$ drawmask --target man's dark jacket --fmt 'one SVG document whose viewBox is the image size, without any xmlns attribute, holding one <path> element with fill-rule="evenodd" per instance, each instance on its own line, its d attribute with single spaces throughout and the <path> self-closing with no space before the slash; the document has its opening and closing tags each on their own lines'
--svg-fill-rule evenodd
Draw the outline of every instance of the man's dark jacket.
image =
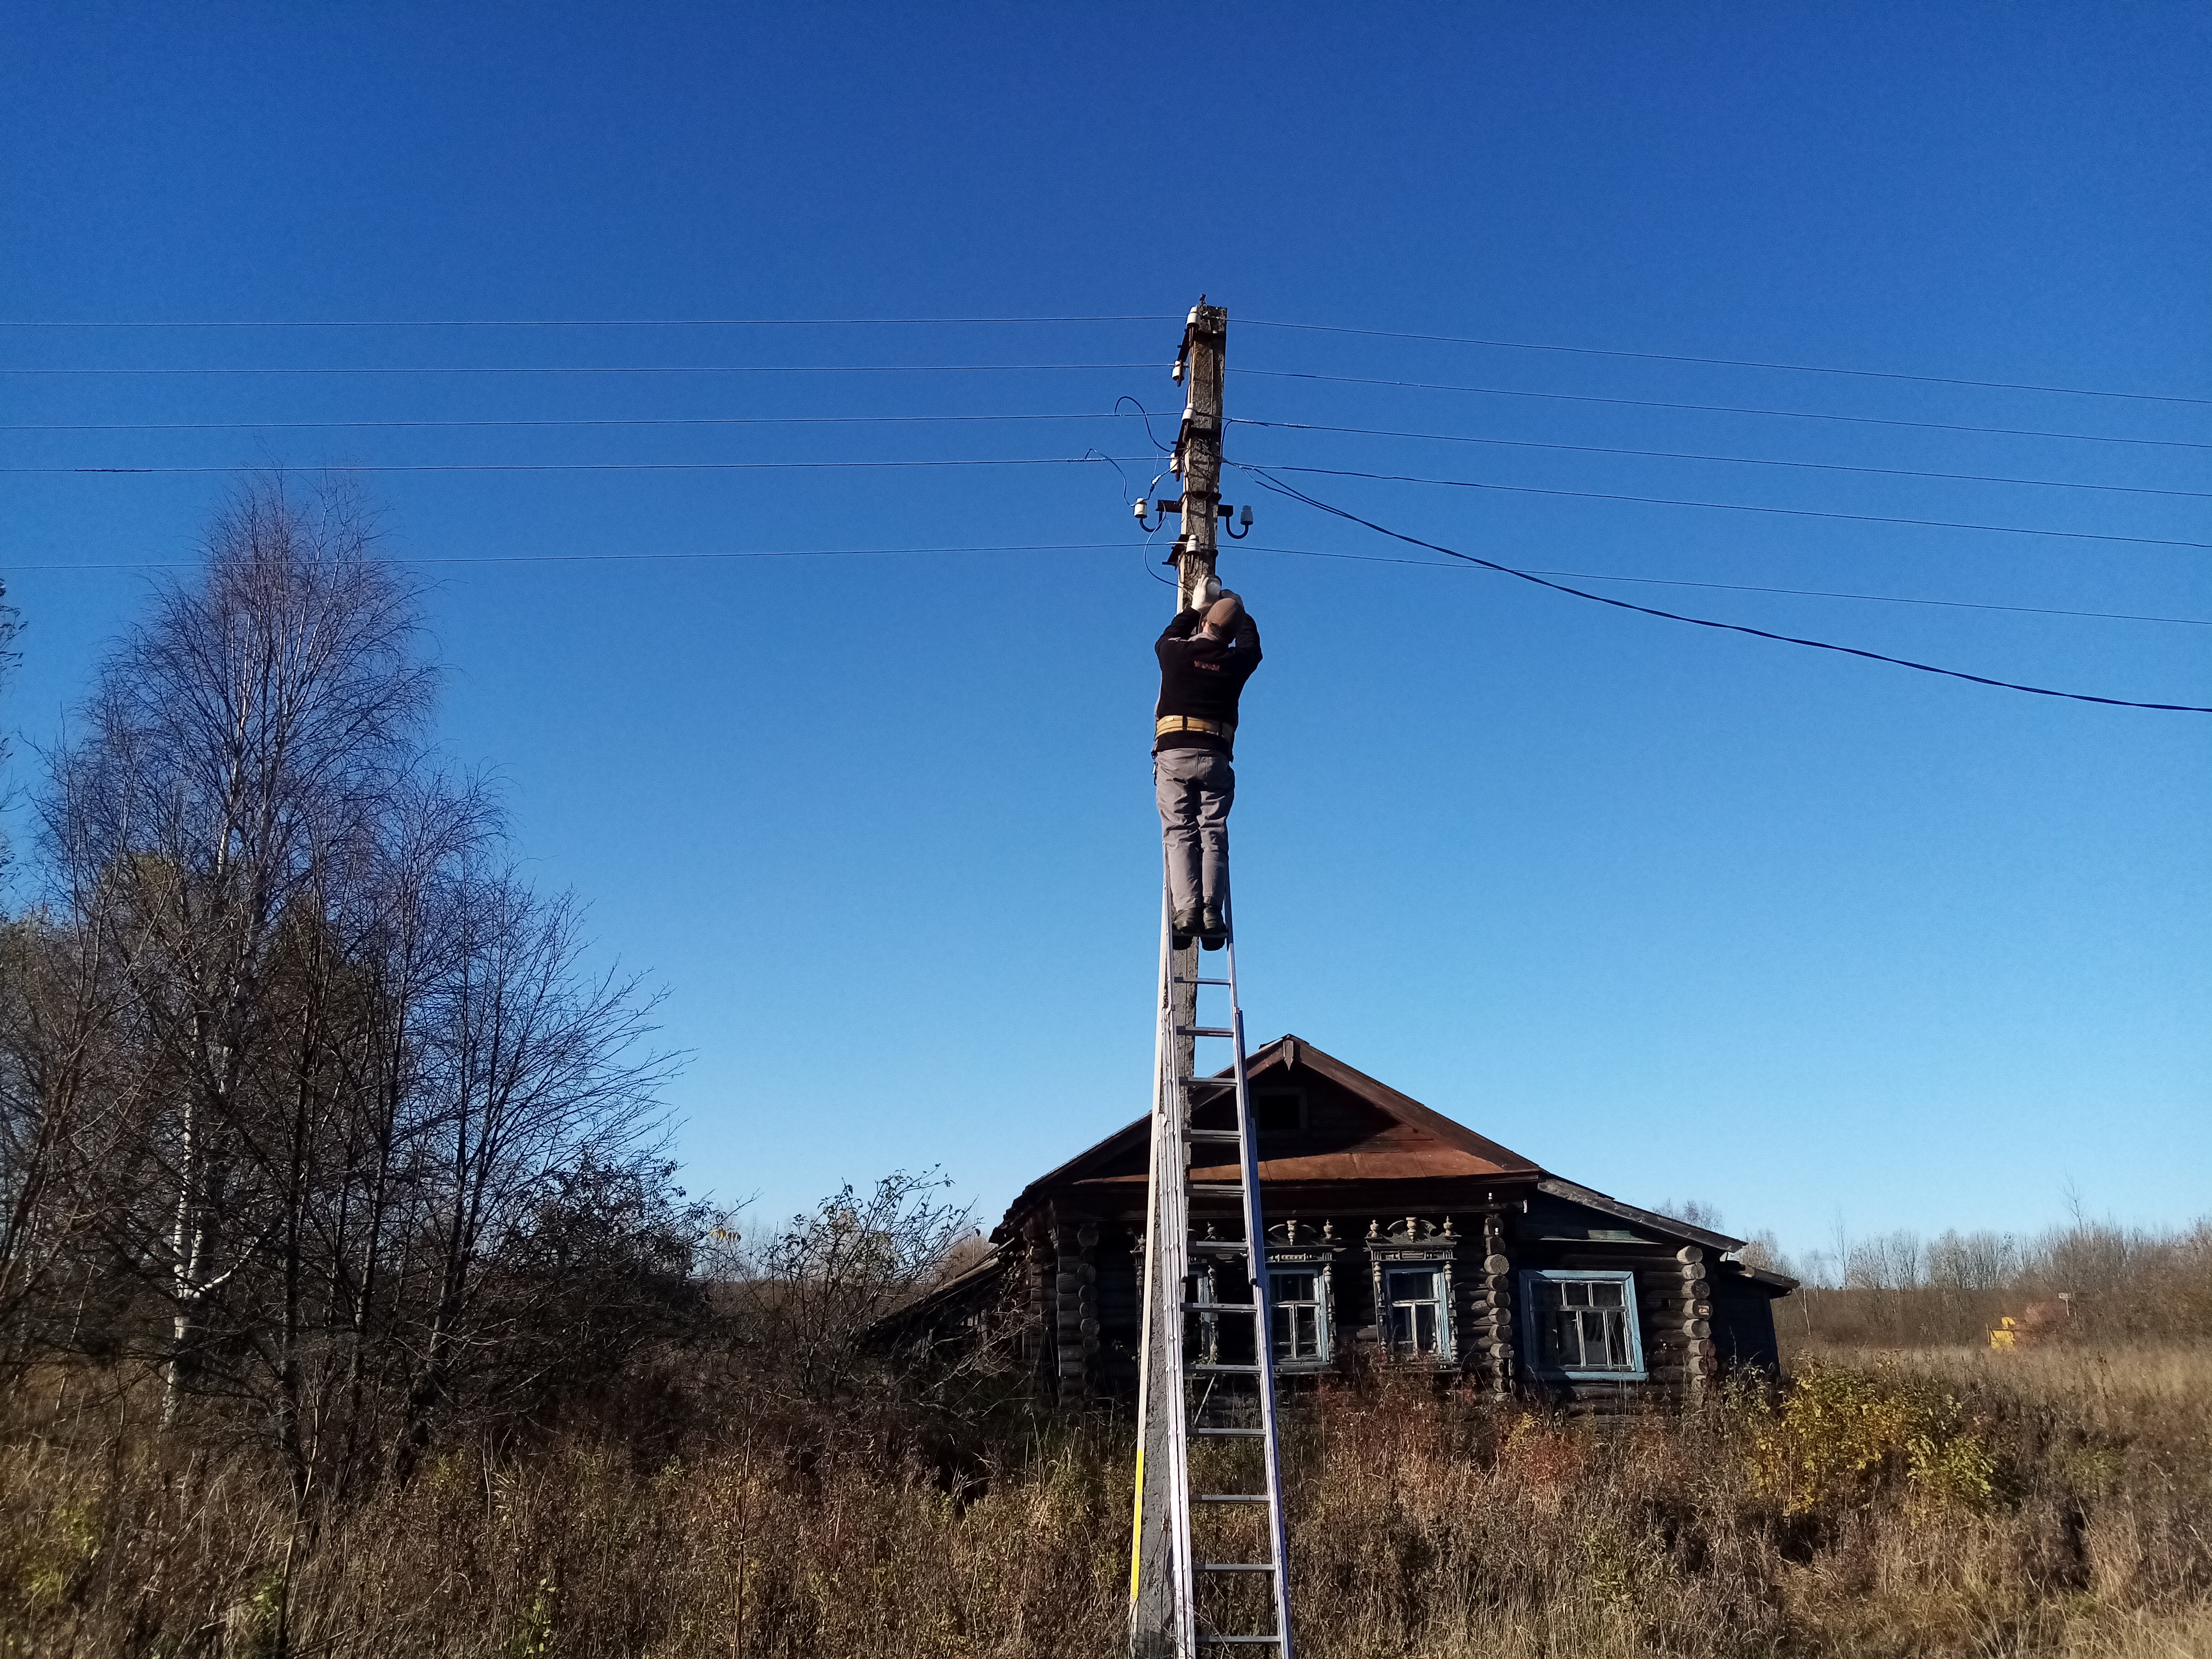
<svg viewBox="0 0 2212 1659">
<path fill-rule="evenodd" d="M 1237 721 L 1240 691 L 1261 659 L 1260 635 L 1249 612 L 1240 612 L 1234 635 L 1224 641 L 1199 636 L 1204 612 L 1194 608 L 1176 615 L 1155 644 L 1161 669 L 1161 689 L 1155 716 L 1185 715 L 1232 726 Z M 1212 733 L 1180 731 L 1156 735 L 1155 751 L 1188 746 L 1231 750 L 1231 742 Z"/>
</svg>

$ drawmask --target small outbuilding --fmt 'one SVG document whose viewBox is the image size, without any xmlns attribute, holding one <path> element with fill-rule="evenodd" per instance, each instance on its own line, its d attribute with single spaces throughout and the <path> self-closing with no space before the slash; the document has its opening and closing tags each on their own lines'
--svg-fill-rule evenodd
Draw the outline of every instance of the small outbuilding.
<svg viewBox="0 0 2212 1659">
<path fill-rule="evenodd" d="M 1284 1378 L 1329 1372 L 1374 1356 L 1581 1410 L 1687 1398 L 1729 1366 L 1774 1367 L 1778 1359 L 1771 1303 L 1796 1283 L 1737 1260 L 1746 1242 L 1618 1200 L 1555 1174 L 1292 1036 L 1255 1052 L 1248 1061 L 1273 1295 L 1274 1360 Z M 1041 1394 L 1068 1405 L 1136 1395 L 1150 1121 L 1142 1117 L 1024 1188 L 992 1236 L 993 1254 L 898 1320 L 956 1343 L 963 1327 L 1014 1316 Z M 1241 1257 L 1196 1255 L 1199 1300 L 1248 1301 Z M 1197 1237 L 1241 1238 L 1241 1214 L 1231 1200 L 1195 1198 L 1191 1210 Z M 1198 1316 L 1195 1340 L 1229 1358 L 1248 1321 Z M 1200 1107 L 1194 1127 L 1231 1127 L 1232 1103 Z M 1194 1182 L 1233 1180 L 1232 1169 L 1199 1166 Z"/>
</svg>

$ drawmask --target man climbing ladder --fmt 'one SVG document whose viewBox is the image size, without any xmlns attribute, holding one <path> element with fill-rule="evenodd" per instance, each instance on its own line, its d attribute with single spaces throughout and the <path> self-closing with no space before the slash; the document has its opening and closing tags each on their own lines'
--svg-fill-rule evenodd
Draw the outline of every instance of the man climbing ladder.
<svg viewBox="0 0 2212 1659">
<path fill-rule="evenodd" d="M 1171 620 L 1156 644 L 1162 679 L 1155 714 L 1155 782 L 1164 837 L 1175 949 L 1185 949 L 1195 935 L 1209 951 L 1220 949 L 1227 939 L 1229 905 L 1227 820 L 1234 799 L 1233 747 L 1241 691 L 1262 657 L 1259 632 L 1237 594 L 1223 592 L 1208 605 L 1184 610 Z"/>
</svg>

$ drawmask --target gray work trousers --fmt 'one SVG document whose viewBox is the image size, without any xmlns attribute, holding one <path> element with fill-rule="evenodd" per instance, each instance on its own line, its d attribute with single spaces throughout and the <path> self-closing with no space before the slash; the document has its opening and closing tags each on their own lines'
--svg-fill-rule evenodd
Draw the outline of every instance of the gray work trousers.
<svg viewBox="0 0 2212 1659">
<path fill-rule="evenodd" d="M 1209 903 L 1226 908 L 1229 889 L 1226 823 L 1234 799 L 1235 778 L 1230 754 L 1212 748 L 1183 747 L 1164 750 L 1155 755 L 1156 793 L 1163 829 L 1170 904 L 1177 913 Z"/>
</svg>

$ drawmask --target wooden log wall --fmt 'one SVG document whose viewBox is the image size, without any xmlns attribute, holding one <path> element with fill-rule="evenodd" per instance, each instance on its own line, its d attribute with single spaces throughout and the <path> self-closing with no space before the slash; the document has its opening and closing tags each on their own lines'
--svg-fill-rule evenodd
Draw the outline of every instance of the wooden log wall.
<svg viewBox="0 0 2212 1659">
<path fill-rule="evenodd" d="M 1514 1314 L 1512 1264 L 1500 1218 L 1493 1212 L 1482 1218 L 1482 1258 L 1475 1280 L 1477 1314 L 1469 1329 L 1481 1370 L 1489 1377 L 1492 1393 L 1501 1398 L 1513 1390 L 1516 1369 Z"/>
<path fill-rule="evenodd" d="M 1703 1248 L 1686 1244 L 1668 1262 L 1638 1265 L 1637 1283 L 1647 1369 L 1652 1385 L 1691 1403 L 1703 1397 L 1717 1371 L 1717 1346 L 1712 1340 L 1711 1289 Z"/>
<path fill-rule="evenodd" d="M 1024 1353 L 1040 1396 L 1048 1398 L 1053 1395 L 1055 1347 L 1054 1301 L 1053 1285 L 1055 1265 L 1047 1228 L 1041 1218 L 1033 1216 L 1023 1225 L 1024 1263 L 1027 1290 L 1027 1324 L 1024 1337 Z"/>
<path fill-rule="evenodd" d="M 1055 1253 L 1054 1286 L 1057 1393 L 1063 1406 L 1080 1403 L 1090 1396 L 1091 1358 L 1097 1350 L 1100 1327 L 1096 1307 L 1097 1267 L 1092 1256 L 1100 1237 L 1099 1224 L 1094 1218 L 1056 1218 L 1050 1233 Z"/>
</svg>

